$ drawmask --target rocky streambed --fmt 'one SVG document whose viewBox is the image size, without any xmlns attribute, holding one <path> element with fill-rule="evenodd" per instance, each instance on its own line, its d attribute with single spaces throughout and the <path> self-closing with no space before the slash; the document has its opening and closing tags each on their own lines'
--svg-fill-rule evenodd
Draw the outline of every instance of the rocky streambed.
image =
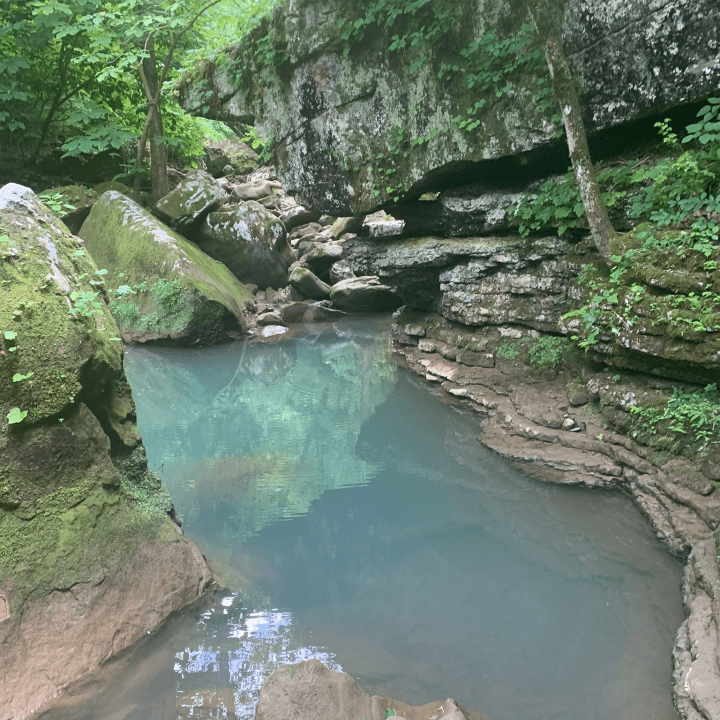
<svg viewBox="0 0 720 720">
<path fill-rule="evenodd" d="M 562 316 L 584 298 L 576 279 L 584 265 L 595 258 L 594 249 L 582 233 L 564 239 L 548 235 L 527 239 L 514 236 L 503 203 L 475 185 L 448 191 L 422 201 L 450 209 L 455 228 L 475 229 L 492 215 L 492 235 L 408 237 L 408 223 L 382 212 L 363 218 L 335 218 L 307 210 L 282 191 L 271 167 L 243 176 L 189 175 L 173 192 L 186 198 L 162 216 L 174 229 L 114 188 L 91 201 L 92 208 L 75 238 L 56 225 L 80 282 L 94 276 L 104 281 L 70 291 L 68 305 L 89 326 L 82 331 L 92 340 L 107 302 L 119 326 L 115 336 L 130 342 L 199 345 L 250 335 L 270 340 L 313 331 L 317 325 L 356 312 L 398 309 L 391 335 L 395 351 L 450 402 L 464 404 L 480 415 L 480 441 L 543 481 L 621 490 L 632 497 L 669 551 L 686 561 L 683 592 L 688 618 L 680 627 L 673 656 L 675 704 L 684 718 L 716 718 L 718 678 L 717 570 L 714 532 L 720 522 L 720 502 L 715 497 L 715 484 L 720 478 L 715 437 L 700 456 L 674 455 L 638 426 L 632 407 L 665 404 L 676 387 L 692 388 L 688 381 L 711 382 L 715 375 L 717 330 L 639 324 L 618 335 L 608 335 L 588 353 L 578 350 L 563 333 Z M 665 275 L 663 293 L 673 296 L 688 277 L 713 284 L 712 272 L 686 269 Z M 61 686 L 91 669 L 101 658 L 55 682 L 43 703 Z M 89 251 L 97 264 L 75 269 Z M 133 505 L 139 492 L 122 488 Z M 40 225 L 50 227 L 57 221 L 45 215 Z M 18 322 L 33 315 L 21 306 Z M 135 429 L 124 443 L 138 443 Z M 111 432 L 111 449 L 122 447 Z M 134 420 L 130 405 L 124 426 Z M 168 610 L 156 613 L 158 623 Z"/>
</svg>

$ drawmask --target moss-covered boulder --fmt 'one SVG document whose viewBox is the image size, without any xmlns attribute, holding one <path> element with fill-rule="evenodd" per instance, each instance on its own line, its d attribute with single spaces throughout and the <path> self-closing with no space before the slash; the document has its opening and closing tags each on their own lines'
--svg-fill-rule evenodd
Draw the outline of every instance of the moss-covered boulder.
<svg viewBox="0 0 720 720">
<path fill-rule="evenodd" d="M 250 201 L 231 206 L 225 206 L 218 211 L 209 213 L 204 220 L 196 237 L 199 246 L 212 257 L 226 265 L 240 281 L 254 284 L 261 288 L 270 287 L 277 288 L 287 286 L 289 266 L 295 261 L 295 256 L 287 240 L 287 233 L 282 222 L 258 202 Z"/>
<path fill-rule="evenodd" d="M 81 229 L 80 235 L 99 267 L 107 270 L 112 299 L 110 306 L 125 339 L 129 341 L 172 341 L 181 344 L 209 344 L 227 339 L 229 332 L 241 332 L 247 329 L 243 315 L 244 303 L 252 298 L 250 291 L 222 264 L 208 256 L 193 243 L 176 233 L 130 199 L 114 191 L 108 191 L 98 200 Z"/>
<path fill-rule="evenodd" d="M 210 142 L 205 145 L 207 171 L 215 177 L 226 175 L 226 169 L 228 165 L 234 174 L 245 175 L 252 172 L 263 164 L 260 158 L 246 143 L 233 139 L 227 140 Z"/>
<path fill-rule="evenodd" d="M 156 627 L 169 614 L 195 599 L 211 580 L 202 556 L 171 521 L 172 503 L 156 477 L 149 471 L 136 425 L 132 395 L 123 370 L 123 353 L 117 327 L 108 309 L 97 268 L 79 240 L 40 203 L 30 189 L 12 184 L 0 188 L 0 521 L 0 718 L 23 717 L 46 704 L 62 687 L 79 678 Z"/>
<path fill-rule="evenodd" d="M 178 184 L 174 189 L 158 201 L 155 209 L 158 216 L 165 222 L 173 227 L 181 230 L 193 225 L 210 211 L 217 208 L 228 196 L 224 189 L 207 172 L 199 171 Z"/>
</svg>

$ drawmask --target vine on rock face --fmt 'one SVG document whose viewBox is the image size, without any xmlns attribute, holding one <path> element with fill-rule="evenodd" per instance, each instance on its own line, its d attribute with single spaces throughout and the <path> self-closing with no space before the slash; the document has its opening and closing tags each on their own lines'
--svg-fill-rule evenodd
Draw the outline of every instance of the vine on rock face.
<svg viewBox="0 0 720 720">
<path fill-rule="evenodd" d="M 339 26 L 344 55 L 349 54 L 353 48 L 360 48 L 369 30 L 384 32 L 388 38 L 388 49 L 391 53 L 407 55 L 409 74 L 415 75 L 428 66 L 442 81 L 459 83 L 470 98 L 467 105 L 445 123 L 430 127 L 423 133 L 411 134 L 405 126 L 392 129 L 393 141 L 385 151 L 376 155 L 372 173 L 378 178 L 373 184 L 372 197 L 378 200 L 385 196 L 396 202 L 410 189 L 401 175 L 401 161 L 408 158 L 411 150 L 428 144 L 440 137 L 447 136 L 453 126 L 469 134 L 475 132 L 482 122 L 482 111 L 490 104 L 511 93 L 517 80 L 522 76 L 534 78 L 533 101 L 538 112 L 547 114 L 549 122 L 559 127 L 560 115 L 549 112 L 554 104 L 550 79 L 542 50 L 538 46 L 534 26 L 529 23 L 524 24 L 513 34 L 502 38 L 495 29 L 465 44 L 458 36 L 461 8 L 455 3 L 436 0 L 376 0 L 359 8 L 356 16 L 342 20 Z M 446 60 L 437 59 L 432 50 L 433 46 L 445 48 Z M 447 55 L 447 48 L 459 47 L 459 49 Z M 412 115 L 417 118 L 421 108 L 417 107 Z"/>
</svg>

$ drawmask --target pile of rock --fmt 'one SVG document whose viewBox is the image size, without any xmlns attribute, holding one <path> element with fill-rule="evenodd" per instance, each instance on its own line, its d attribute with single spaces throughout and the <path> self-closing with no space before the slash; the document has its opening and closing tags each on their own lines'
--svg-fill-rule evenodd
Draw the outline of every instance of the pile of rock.
<svg viewBox="0 0 720 720">
<path fill-rule="evenodd" d="M 198 170 L 185 176 L 175 173 L 176 186 L 151 209 L 141 207 L 148 199 L 137 195 L 128 188 L 117 184 L 92 190 L 78 186 L 53 189 L 47 192 L 72 204 L 77 196 L 83 201 L 63 216 L 86 245 L 99 267 L 108 271 L 106 281 L 110 294 L 110 306 L 126 342 L 158 341 L 200 345 L 247 333 L 267 337 L 283 334 L 292 324 L 331 321 L 346 314 L 393 311 L 403 303 L 395 288 L 371 273 L 356 273 L 348 261 L 345 244 L 362 234 L 381 238 L 400 232 L 405 223 L 379 214 L 363 218 L 334 218 L 303 207 L 283 191 L 272 166 L 260 167 L 241 176 L 229 162 L 219 169 L 222 148 L 211 148 L 208 166 L 214 173 Z M 248 159 L 244 153 L 235 153 L 245 164 Z"/>
</svg>

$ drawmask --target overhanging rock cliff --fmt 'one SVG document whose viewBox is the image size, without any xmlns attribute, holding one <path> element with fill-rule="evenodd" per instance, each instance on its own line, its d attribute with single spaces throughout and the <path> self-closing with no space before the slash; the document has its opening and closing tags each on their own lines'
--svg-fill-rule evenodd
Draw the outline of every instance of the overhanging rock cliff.
<svg viewBox="0 0 720 720">
<path fill-rule="evenodd" d="M 338 215 L 362 214 L 394 198 L 410 197 L 451 183 L 484 182 L 498 186 L 518 166 L 559 145 L 556 106 L 551 97 L 546 66 L 525 1 L 467 0 L 442 5 L 438 3 L 358 3 L 347 0 L 289 0 L 239 44 L 228 49 L 181 85 L 181 101 L 188 111 L 224 120 L 255 123 L 262 137 L 275 146 L 279 175 L 286 189 L 305 205 Z M 720 9 L 714 0 L 683 1 L 633 0 L 626 2 L 590 0 L 553 0 L 532 8 L 557 28 L 579 82 L 584 116 L 589 131 L 607 128 L 707 96 L 720 85 Z M 478 162 L 513 157 L 509 165 Z"/>
</svg>

